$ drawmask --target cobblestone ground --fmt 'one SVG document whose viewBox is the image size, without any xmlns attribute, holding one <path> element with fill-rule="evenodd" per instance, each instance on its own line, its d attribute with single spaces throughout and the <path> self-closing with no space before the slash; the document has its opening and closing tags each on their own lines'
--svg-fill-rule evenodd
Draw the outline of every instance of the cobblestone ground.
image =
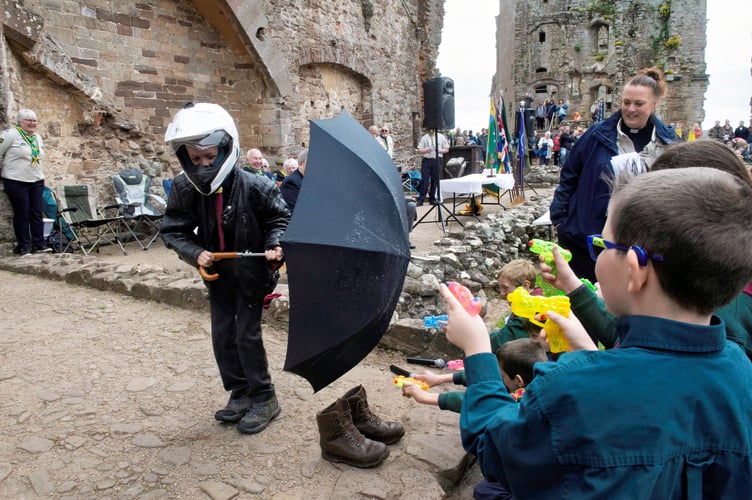
<svg viewBox="0 0 752 500">
<path fill-rule="evenodd" d="M 0 498 L 271 498 L 275 499 L 346 498 L 444 499 L 464 455 L 460 447 L 457 415 L 413 403 L 393 387 L 388 367 L 390 363 L 405 365 L 403 354 L 376 349 L 358 367 L 315 395 L 306 381 L 282 370 L 286 346 L 286 333 L 265 326 L 264 338 L 283 413 L 262 433 L 252 436 L 241 435 L 234 427 L 213 421 L 212 414 L 226 399 L 211 352 L 207 312 L 190 311 L 26 275 L 0 271 L 2 330 L 0 337 Z M 408 431 L 403 441 L 390 447 L 390 456 L 381 467 L 365 471 L 321 460 L 315 414 L 357 384 L 365 385 L 373 411 L 386 419 L 401 420 Z M 468 498 L 468 480 L 451 498 Z"/>
<path fill-rule="evenodd" d="M 0 498 L 175 498 L 344 499 L 363 498 L 416 500 L 472 498 L 472 487 L 480 478 L 476 465 L 459 479 L 469 460 L 459 444 L 458 415 L 414 403 L 393 387 L 389 364 L 406 366 L 404 354 L 377 349 L 341 379 L 314 395 L 307 381 L 283 371 L 287 332 L 264 324 L 264 339 L 282 413 L 262 434 L 242 436 L 234 427 L 216 422 L 212 415 L 226 400 L 211 351 L 208 312 L 188 310 L 18 273 L 0 271 L 0 440 Z M 402 441 L 390 447 L 390 457 L 378 468 L 363 470 L 321 460 L 315 414 L 355 385 L 364 384 L 373 411 L 386 419 L 402 421 L 407 431 Z M 188 268 L 158 243 L 145 253 L 131 246 L 127 256 L 107 247 L 98 255 L 102 260 L 123 264 L 145 263 L 176 271 Z M 419 253 L 441 237 L 441 225 L 428 216 L 429 223 L 419 225 L 410 236 Z M 488 313 L 491 324 L 502 313 L 497 309 Z M 502 211 L 502 207 L 490 205 L 487 212 Z M 419 218 L 431 208 L 420 207 Z"/>
</svg>

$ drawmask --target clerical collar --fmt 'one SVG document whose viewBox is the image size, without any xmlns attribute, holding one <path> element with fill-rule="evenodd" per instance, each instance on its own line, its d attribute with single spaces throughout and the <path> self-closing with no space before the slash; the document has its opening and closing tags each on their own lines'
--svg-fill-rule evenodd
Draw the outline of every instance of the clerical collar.
<svg viewBox="0 0 752 500">
<path fill-rule="evenodd" d="M 622 117 L 619 124 L 619 130 L 627 136 L 632 142 L 635 148 L 635 151 L 639 153 L 653 140 L 654 130 L 654 124 L 651 116 L 645 126 L 640 129 L 632 129 L 627 126 Z"/>
</svg>

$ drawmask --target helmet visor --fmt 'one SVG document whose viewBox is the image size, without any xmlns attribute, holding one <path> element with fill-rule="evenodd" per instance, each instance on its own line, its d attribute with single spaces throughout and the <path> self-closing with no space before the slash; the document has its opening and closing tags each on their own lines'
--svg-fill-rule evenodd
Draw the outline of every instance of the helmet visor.
<svg viewBox="0 0 752 500">
<path fill-rule="evenodd" d="M 221 149 L 232 142 L 231 136 L 225 130 L 217 130 L 204 136 L 181 139 L 172 141 L 171 145 L 174 152 L 177 152 L 183 146 L 189 146 L 198 150 L 205 150 L 214 147 L 218 147 Z"/>
</svg>

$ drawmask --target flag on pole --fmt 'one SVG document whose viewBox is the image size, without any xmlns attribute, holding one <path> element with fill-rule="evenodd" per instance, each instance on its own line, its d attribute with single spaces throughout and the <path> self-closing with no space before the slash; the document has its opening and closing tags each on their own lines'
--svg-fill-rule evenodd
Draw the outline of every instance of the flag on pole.
<svg viewBox="0 0 752 500">
<path fill-rule="evenodd" d="M 520 117 L 519 136 L 517 152 L 520 160 L 520 171 L 524 170 L 525 164 L 526 141 L 525 122 L 525 108 L 521 107 L 519 112 Z"/>
<path fill-rule="evenodd" d="M 498 129 L 497 114 L 495 104 L 493 98 L 491 98 L 490 103 L 489 125 L 488 132 L 486 154 L 486 162 L 485 167 L 493 173 L 498 172 L 499 158 L 497 153 L 498 137 Z"/>
<path fill-rule="evenodd" d="M 498 135 L 497 148 L 500 153 L 500 165 L 503 165 L 503 173 L 511 173 L 511 166 L 506 129 L 508 129 L 506 122 L 506 110 L 503 98 L 499 97 L 500 106 L 496 107 L 497 111 Z"/>
<path fill-rule="evenodd" d="M 519 157 L 518 178 L 515 182 L 518 190 L 518 194 L 513 203 L 524 202 L 525 197 L 524 192 L 524 172 L 526 165 L 525 159 L 526 153 L 526 146 L 525 115 L 524 101 L 521 105 L 519 113 L 520 117 L 519 136 L 517 152 Z"/>
</svg>

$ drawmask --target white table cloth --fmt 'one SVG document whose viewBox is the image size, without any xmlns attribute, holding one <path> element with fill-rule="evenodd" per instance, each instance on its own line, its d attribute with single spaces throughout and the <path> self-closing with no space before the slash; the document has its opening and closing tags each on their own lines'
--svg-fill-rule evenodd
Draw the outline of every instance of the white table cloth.
<svg viewBox="0 0 752 500">
<path fill-rule="evenodd" d="M 463 194 L 473 195 L 482 193 L 483 185 L 489 185 L 494 184 L 499 187 L 500 192 L 511 189 L 515 186 L 514 176 L 511 174 L 498 174 L 493 177 L 489 177 L 483 174 L 471 174 L 463 177 L 448 179 L 444 179 L 440 181 L 441 198 L 452 198 L 456 195 Z"/>
</svg>

